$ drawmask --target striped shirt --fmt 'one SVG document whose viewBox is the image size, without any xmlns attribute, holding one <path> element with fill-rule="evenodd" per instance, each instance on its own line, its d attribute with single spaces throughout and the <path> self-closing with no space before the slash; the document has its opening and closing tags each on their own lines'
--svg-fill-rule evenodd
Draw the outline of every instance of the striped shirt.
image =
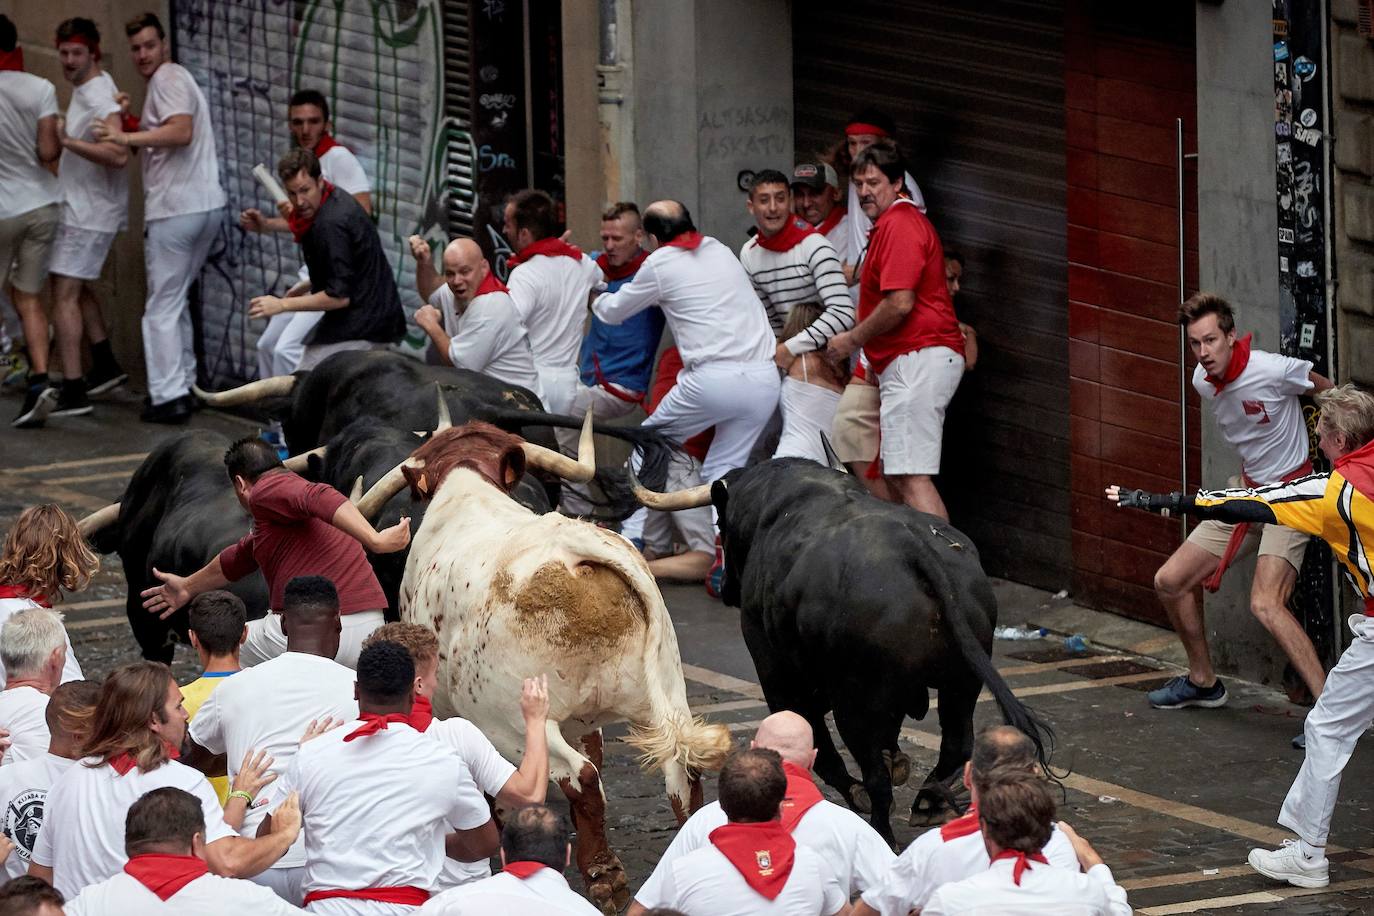
<svg viewBox="0 0 1374 916">
<path fill-rule="evenodd" d="M 820 233 L 811 233 L 787 251 L 777 252 L 762 248 L 753 237 L 741 248 L 740 259 L 764 308 L 775 335 L 780 335 L 793 306 L 803 303 L 816 303 L 824 306 L 824 311 L 812 324 L 786 342 L 787 349 L 795 355 L 824 348 L 829 338 L 855 326 L 855 307 L 848 290 L 840 261 L 833 246 Z"/>
</svg>

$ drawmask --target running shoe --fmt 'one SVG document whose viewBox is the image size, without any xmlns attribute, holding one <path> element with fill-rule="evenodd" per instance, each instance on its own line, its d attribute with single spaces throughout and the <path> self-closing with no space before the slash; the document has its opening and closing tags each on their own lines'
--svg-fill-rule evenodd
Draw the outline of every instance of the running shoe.
<svg viewBox="0 0 1374 916">
<path fill-rule="evenodd" d="M 14 428 L 34 428 L 42 426 L 58 400 L 58 391 L 44 384 L 30 385 L 20 412 L 11 423 Z"/>
<path fill-rule="evenodd" d="M 100 395 L 108 392 L 124 384 L 129 377 L 117 363 L 107 366 L 95 365 L 86 376 L 89 395 Z"/>
<path fill-rule="evenodd" d="M 90 414 L 93 409 L 87 393 L 86 385 L 80 380 L 70 382 L 63 382 L 58 390 L 59 396 L 50 416 L 77 416 Z"/>
<path fill-rule="evenodd" d="M 1298 841 L 1289 839 L 1277 850 L 1253 849 L 1248 853 L 1247 862 L 1256 871 L 1264 876 L 1302 888 L 1319 888 L 1329 885 L 1329 860 L 1324 856 L 1320 859 L 1310 859 L 1304 856 Z"/>
<path fill-rule="evenodd" d="M 1172 678 L 1161 687 L 1147 694 L 1147 700 L 1152 707 L 1159 709 L 1176 709 L 1188 707 L 1214 708 L 1224 706 L 1229 699 L 1226 690 L 1219 678 L 1211 687 L 1204 688 L 1193 684 L 1187 676 L 1183 675 Z"/>
</svg>

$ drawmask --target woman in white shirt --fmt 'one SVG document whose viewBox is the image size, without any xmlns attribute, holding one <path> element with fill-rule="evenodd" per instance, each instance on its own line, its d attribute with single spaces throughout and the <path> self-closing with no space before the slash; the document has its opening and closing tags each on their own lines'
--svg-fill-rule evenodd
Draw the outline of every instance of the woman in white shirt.
<svg viewBox="0 0 1374 916">
<path fill-rule="evenodd" d="M 25 509 L 7 534 L 0 552 L 0 624 L 16 611 L 31 607 L 49 607 L 62 600 L 63 594 L 84 590 L 99 567 L 99 559 L 87 545 L 74 520 L 57 505 L 46 504 Z M 61 682 L 84 679 L 68 638 L 66 660 Z M 6 680 L 2 662 L 0 664 L 0 688 Z"/>
</svg>

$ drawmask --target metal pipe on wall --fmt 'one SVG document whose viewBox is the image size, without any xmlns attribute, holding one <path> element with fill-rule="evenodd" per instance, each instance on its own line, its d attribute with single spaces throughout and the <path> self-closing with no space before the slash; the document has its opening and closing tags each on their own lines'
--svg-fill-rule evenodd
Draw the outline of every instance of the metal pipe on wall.
<svg viewBox="0 0 1374 916">
<path fill-rule="evenodd" d="M 1178 257 L 1178 296 L 1180 306 L 1186 300 L 1186 241 L 1184 123 L 1183 118 L 1176 118 L 1177 219 Z M 1187 410 L 1188 372 L 1188 350 L 1186 328 L 1180 323 L 1179 333 L 1180 476 L 1180 491 L 1186 494 L 1188 490 L 1188 433 Z M 1182 536 L 1187 537 L 1187 518 L 1180 516 Z"/>
</svg>

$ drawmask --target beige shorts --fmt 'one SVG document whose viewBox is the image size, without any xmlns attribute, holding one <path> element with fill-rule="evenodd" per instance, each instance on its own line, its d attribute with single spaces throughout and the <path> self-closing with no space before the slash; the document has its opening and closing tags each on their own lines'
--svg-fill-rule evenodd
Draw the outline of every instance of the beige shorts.
<svg viewBox="0 0 1374 916">
<path fill-rule="evenodd" d="M 10 282 L 18 291 L 35 294 L 41 291 L 47 279 L 50 253 L 59 221 L 60 207 L 54 202 L 6 219 L 0 219 L 0 287 Z"/>
<path fill-rule="evenodd" d="M 873 462 L 878 456 L 880 433 L 880 396 L 878 386 L 852 380 L 845 388 L 837 405 L 833 425 L 832 445 L 841 463 Z"/>
<path fill-rule="evenodd" d="M 1257 546 L 1259 556 L 1277 556 L 1287 560 L 1295 570 L 1300 570 L 1309 538 L 1307 534 L 1280 525 L 1263 524 L 1259 533 L 1253 525 L 1236 556 L 1237 560 L 1255 552 Z M 1186 539 L 1216 557 L 1223 556 L 1235 525 L 1213 520 L 1206 520 L 1199 523 Z"/>
</svg>

